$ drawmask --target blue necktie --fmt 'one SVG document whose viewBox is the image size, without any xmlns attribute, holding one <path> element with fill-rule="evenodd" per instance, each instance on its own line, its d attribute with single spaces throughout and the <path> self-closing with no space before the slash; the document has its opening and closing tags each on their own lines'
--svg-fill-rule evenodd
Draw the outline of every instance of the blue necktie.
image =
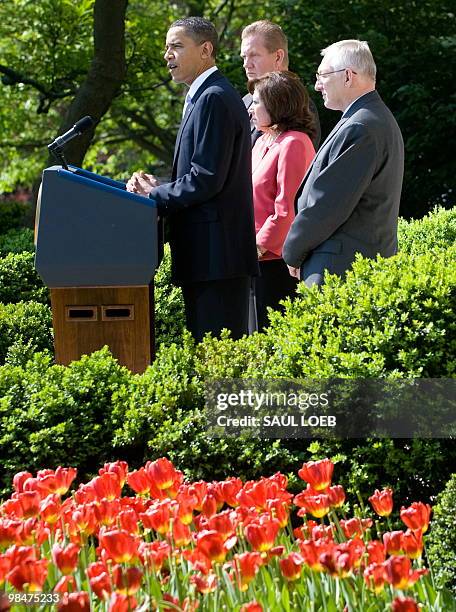
<svg viewBox="0 0 456 612">
<path fill-rule="evenodd" d="M 184 104 L 183 108 L 182 117 L 184 117 L 188 107 L 191 103 L 192 101 L 191 96 L 187 93 Z"/>
</svg>

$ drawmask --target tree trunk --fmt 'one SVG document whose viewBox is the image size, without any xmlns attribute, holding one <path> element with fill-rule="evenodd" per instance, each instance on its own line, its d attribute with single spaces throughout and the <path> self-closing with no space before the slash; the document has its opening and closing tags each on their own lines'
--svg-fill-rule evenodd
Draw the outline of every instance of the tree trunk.
<svg viewBox="0 0 456 612">
<path fill-rule="evenodd" d="M 60 127 L 59 134 L 63 133 L 69 129 L 83 116 L 90 115 L 97 124 L 103 116 L 109 109 L 113 100 L 118 93 L 126 77 L 125 40 L 125 16 L 128 0 L 96 0 L 94 6 L 94 56 L 87 76 L 69 107 L 64 120 Z M 80 166 L 88 149 L 94 133 L 94 127 L 70 142 L 65 148 L 65 156 L 68 162 Z"/>
</svg>

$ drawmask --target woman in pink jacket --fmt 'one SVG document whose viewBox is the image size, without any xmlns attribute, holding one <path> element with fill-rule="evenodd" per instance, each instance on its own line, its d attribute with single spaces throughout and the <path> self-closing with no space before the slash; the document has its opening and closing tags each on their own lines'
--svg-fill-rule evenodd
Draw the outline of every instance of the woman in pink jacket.
<svg viewBox="0 0 456 612">
<path fill-rule="evenodd" d="M 315 154 L 311 139 L 314 132 L 314 122 L 308 106 L 309 100 L 306 88 L 295 74 L 285 71 L 269 73 L 260 78 L 249 82 L 249 90 L 253 97 L 251 116 L 256 128 L 264 134 L 256 141 L 252 154 L 252 175 L 256 238 L 260 269 L 260 276 L 255 281 L 255 293 L 259 331 L 268 324 L 267 307 L 279 308 L 279 301 L 293 294 L 296 286 L 296 279 L 292 278 L 282 257 L 282 246 L 295 215 L 294 201 L 298 189 Z"/>
</svg>

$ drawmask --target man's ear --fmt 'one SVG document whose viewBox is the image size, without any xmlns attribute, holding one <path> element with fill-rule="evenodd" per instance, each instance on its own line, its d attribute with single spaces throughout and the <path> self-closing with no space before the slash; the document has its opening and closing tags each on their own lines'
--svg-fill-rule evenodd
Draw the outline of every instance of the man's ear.
<svg viewBox="0 0 456 612">
<path fill-rule="evenodd" d="M 212 57 L 213 51 L 213 46 L 211 42 L 210 41 L 206 41 L 202 44 L 202 48 L 201 55 L 203 59 L 208 59 L 206 58 Z"/>
<path fill-rule="evenodd" d="M 283 64 L 285 55 L 285 51 L 282 49 L 277 49 L 275 53 L 276 53 L 276 61 L 278 70 L 282 70 L 283 68 Z"/>
</svg>

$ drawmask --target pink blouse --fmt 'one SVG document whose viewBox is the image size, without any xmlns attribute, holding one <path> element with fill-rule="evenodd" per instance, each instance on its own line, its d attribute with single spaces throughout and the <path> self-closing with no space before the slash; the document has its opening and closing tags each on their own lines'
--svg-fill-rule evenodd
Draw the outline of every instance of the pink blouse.
<svg viewBox="0 0 456 612">
<path fill-rule="evenodd" d="M 256 238 L 257 244 L 266 250 L 261 261 L 281 258 L 283 244 L 295 215 L 294 202 L 297 191 L 315 154 L 313 145 L 308 135 L 302 132 L 290 130 L 280 134 L 271 145 L 267 146 L 268 135 L 264 134 L 258 139 L 252 151 L 252 175 Z"/>
</svg>

